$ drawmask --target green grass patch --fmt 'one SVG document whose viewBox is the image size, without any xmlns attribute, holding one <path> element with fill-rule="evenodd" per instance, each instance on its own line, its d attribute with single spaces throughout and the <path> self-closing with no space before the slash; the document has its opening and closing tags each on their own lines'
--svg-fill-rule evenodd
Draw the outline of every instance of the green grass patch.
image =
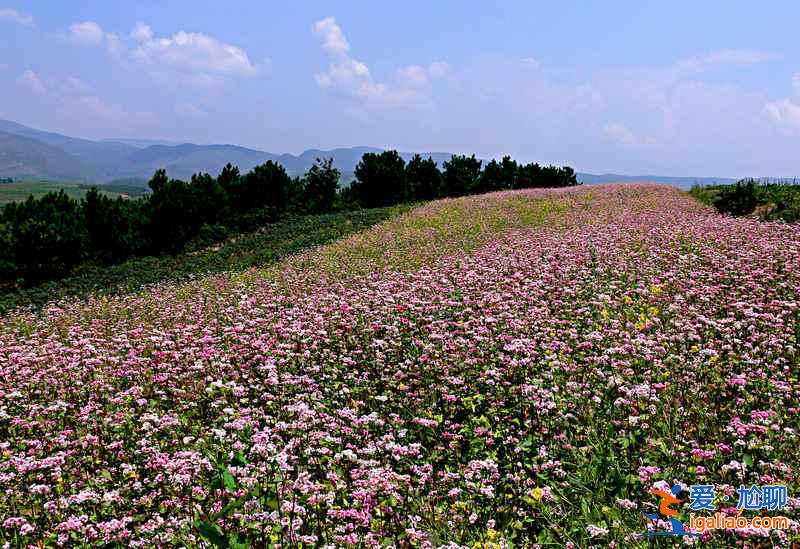
<svg viewBox="0 0 800 549">
<path fill-rule="evenodd" d="M 489 240 L 509 230 L 537 227 L 550 222 L 555 223 L 571 205 L 566 199 L 534 197 L 523 192 L 493 195 L 480 195 L 432 202 L 388 221 L 372 229 L 313 252 L 295 257 L 290 263 L 291 267 L 315 273 L 334 276 L 338 279 L 388 270 L 411 271 L 430 265 L 441 258 L 460 253 L 470 253 Z M 276 275 L 277 271 L 268 274 Z"/>
<path fill-rule="evenodd" d="M 50 192 L 57 192 L 62 189 L 69 197 L 76 199 L 81 199 L 92 186 L 80 183 L 68 182 L 42 181 L 22 181 L 10 183 L 0 183 L 0 207 L 8 203 L 24 201 L 30 196 L 37 198 L 42 196 Z M 98 189 L 104 194 L 112 198 L 121 197 L 124 193 L 115 191 L 103 190 L 103 187 L 98 185 Z"/>
</svg>

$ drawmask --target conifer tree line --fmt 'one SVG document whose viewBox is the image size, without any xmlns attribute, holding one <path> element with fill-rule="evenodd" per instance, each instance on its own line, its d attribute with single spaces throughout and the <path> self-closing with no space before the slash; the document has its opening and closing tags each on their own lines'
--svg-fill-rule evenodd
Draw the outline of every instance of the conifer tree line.
<svg viewBox="0 0 800 549">
<path fill-rule="evenodd" d="M 156 171 L 149 183 L 151 193 L 140 199 L 111 198 L 92 187 L 80 201 L 69 197 L 62 191 L 6 205 L 0 213 L 0 279 L 29 285 L 64 276 L 80 263 L 114 264 L 135 256 L 177 253 L 193 238 L 213 240 L 231 230 L 246 232 L 291 214 L 323 214 L 336 211 L 390 206 L 395 204 L 513 189 L 578 185 L 573 168 L 518 163 L 507 156 L 484 164 L 474 156 L 454 155 L 440 167 L 431 159 L 416 155 L 406 163 L 396 150 L 364 154 L 355 170 L 355 180 L 348 186 L 340 186 L 341 174 L 330 159 L 320 159 L 301 177 L 291 177 L 280 164 L 269 160 L 244 174 L 228 163 L 216 177 L 206 173 L 195 174 L 187 181 L 170 178 L 163 169 Z"/>
</svg>

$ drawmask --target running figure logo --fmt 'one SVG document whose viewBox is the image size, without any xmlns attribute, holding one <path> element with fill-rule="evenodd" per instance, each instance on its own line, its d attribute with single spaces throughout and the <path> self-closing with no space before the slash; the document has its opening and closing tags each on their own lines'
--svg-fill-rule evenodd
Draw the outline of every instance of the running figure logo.
<svg viewBox="0 0 800 549">
<path fill-rule="evenodd" d="M 661 498 L 658 513 L 649 514 L 645 513 L 644 516 L 649 519 L 654 521 L 659 519 L 661 515 L 669 518 L 672 530 L 668 531 L 648 532 L 641 534 L 643 537 L 654 536 L 699 536 L 701 534 L 691 533 L 686 530 L 683 524 L 678 519 L 679 512 L 671 508 L 672 505 L 685 501 L 677 498 L 677 496 L 681 491 L 681 487 L 676 484 L 671 489 L 671 493 L 658 489 L 649 491 Z"/>
</svg>

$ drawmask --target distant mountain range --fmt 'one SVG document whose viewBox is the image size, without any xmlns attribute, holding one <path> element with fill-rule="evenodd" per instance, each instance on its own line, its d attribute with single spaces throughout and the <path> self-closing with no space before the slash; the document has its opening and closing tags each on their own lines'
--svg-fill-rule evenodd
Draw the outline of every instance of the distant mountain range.
<svg viewBox="0 0 800 549">
<path fill-rule="evenodd" d="M 139 181 L 143 186 L 156 169 L 164 168 L 171 177 L 185 179 L 198 172 L 218 173 L 227 162 L 234 164 L 244 173 L 259 164 L 271 160 L 282 164 L 290 175 L 300 175 L 310 168 L 318 157 L 332 157 L 336 166 L 342 171 L 344 180 L 351 180 L 354 169 L 364 153 L 383 151 L 373 147 L 356 147 L 327 150 L 309 149 L 298 155 L 273 153 L 232 145 L 202 145 L 156 140 L 122 138 L 93 141 L 35 129 L 10 121 L 0 120 L 0 177 L 11 177 L 17 179 L 46 179 L 106 183 L 114 180 Z M 577 178 L 586 184 L 625 181 L 649 181 L 687 187 L 697 183 L 703 184 L 733 182 L 730 178 L 647 176 L 628 176 L 616 174 L 599 175 L 579 173 Z M 430 156 L 440 165 L 451 157 L 451 152 L 423 152 L 424 157 Z M 413 156 L 413 152 L 402 152 L 402 156 L 407 160 Z"/>
</svg>

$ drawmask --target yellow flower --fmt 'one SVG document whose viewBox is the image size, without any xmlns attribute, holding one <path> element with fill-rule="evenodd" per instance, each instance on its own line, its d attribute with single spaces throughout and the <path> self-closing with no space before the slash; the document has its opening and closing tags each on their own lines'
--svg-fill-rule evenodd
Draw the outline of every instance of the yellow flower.
<svg viewBox="0 0 800 549">
<path fill-rule="evenodd" d="M 650 289 L 650 291 L 653 295 L 657 296 L 661 294 L 663 290 L 661 286 L 657 285 L 652 285 Z"/>
<path fill-rule="evenodd" d="M 605 308 L 603 308 L 601 312 L 601 316 L 605 319 L 608 319 L 610 315 L 609 316 L 609 311 Z"/>
<path fill-rule="evenodd" d="M 539 487 L 535 487 L 531 492 L 531 497 L 535 500 L 540 502 L 543 496 L 543 490 Z"/>
</svg>

